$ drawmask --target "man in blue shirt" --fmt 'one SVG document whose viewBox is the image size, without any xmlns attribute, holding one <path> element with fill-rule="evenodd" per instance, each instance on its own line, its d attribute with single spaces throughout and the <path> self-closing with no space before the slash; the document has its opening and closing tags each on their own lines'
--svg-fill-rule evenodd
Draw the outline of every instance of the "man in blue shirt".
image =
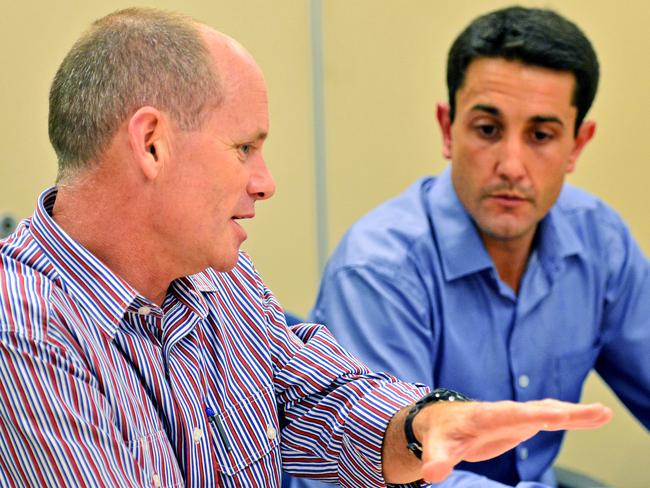
<svg viewBox="0 0 650 488">
<path fill-rule="evenodd" d="M 563 183 L 566 175 L 574 170 L 578 157 L 595 132 L 595 122 L 584 120 L 596 93 L 599 71 L 596 55 L 587 37 L 572 23 L 551 11 L 513 7 L 490 13 L 475 20 L 457 37 L 449 53 L 447 72 L 449 103 L 438 105 L 437 116 L 442 132 L 444 156 L 452 163 L 440 176 L 420 179 L 399 196 L 381 205 L 354 225 L 339 244 L 326 269 L 311 320 L 327 324 L 339 341 L 374 369 L 386 370 L 408 380 L 456 388 L 481 400 L 528 400 L 550 397 L 577 402 L 587 374 L 594 368 L 645 427 L 650 428 L 650 265 L 618 215 L 597 198 Z M 515 485 L 525 479 L 555 485 L 551 467 L 560 447 L 563 432 L 543 432 L 494 460 L 457 466 L 484 476 L 479 486 Z M 463 486 L 472 476 L 458 470 L 444 485 Z"/>
</svg>

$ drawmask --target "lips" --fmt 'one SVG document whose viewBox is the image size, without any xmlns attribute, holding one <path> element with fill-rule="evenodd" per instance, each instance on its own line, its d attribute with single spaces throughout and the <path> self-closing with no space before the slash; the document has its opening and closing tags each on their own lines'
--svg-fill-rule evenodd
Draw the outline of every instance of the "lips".
<svg viewBox="0 0 650 488">
<path fill-rule="evenodd" d="M 233 229 L 238 237 L 240 243 L 246 240 L 248 236 L 246 231 L 244 228 L 238 221 L 241 217 L 232 217 L 230 220 L 233 225 Z"/>
<path fill-rule="evenodd" d="M 252 209 L 249 211 L 244 211 L 240 213 L 234 214 L 231 218 L 231 219 L 236 220 L 247 219 L 251 219 L 255 217 L 255 211 L 256 210 Z"/>
<path fill-rule="evenodd" d="M 509 209 L 513 210 L 531 202 L 530 199 L 518 193 L 506 192 L 498 192 L 487 195 L 487 200 L 493 202 L 501 208 L 504 209 Z"/>
<path fill-rule="evenodd" d="M 524 196 L 522 195 L 517 193 L 505 192 L 499 192 L 489 195 L 490 198 L 504 199 L 509 200 L 529 200 Z"/>
</svg>

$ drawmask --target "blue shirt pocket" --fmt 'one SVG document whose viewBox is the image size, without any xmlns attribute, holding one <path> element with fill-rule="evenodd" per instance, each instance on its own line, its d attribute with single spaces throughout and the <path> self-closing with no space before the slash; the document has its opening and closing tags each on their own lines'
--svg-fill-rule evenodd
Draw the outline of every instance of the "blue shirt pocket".
<svg viewBox="0 0 650 488">
<path fill-rule="evenodd" d="M 597 357 L 600 351 L 600 346 L 596 346 L 587 350 L 558 356 L 554 358 L 554 379 L 558 394 L 557 398 L 566 401 L 575 402 L 579 401 L 585 379 L 594 366 Z"/>
</svg>

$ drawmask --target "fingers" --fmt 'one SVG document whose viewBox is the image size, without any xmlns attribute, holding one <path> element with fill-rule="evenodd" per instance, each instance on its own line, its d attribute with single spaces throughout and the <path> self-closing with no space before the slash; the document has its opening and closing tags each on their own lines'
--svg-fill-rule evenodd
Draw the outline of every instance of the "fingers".
<svg viewBox="0 0 650 488">
<path fill-rule="evenodd" d="M 591 404 L 573 404 L 551 399 L 529 402 L 521 405 L 534 408 L 529 411 L 531 421 L 541 422 L 538 430 L 562 430 L 585 429 L 597 428 L 611 420 L 613 413 L 609 408 L 597 403 Z"/>
<path fill-rule="evenodd" d="M 566 430 L 596 428 L 608 422 L 612 416 L 612 410 L 600 404 L 574 404 L 550 399 L 520 403 L 507 401 L 479 404 L 475 412 L 475 424 L 479 430 L 496 431 L 504 429 L 522 428 L 540 430 Z"/>
<path fill-rule="evenodd" d="M 531 437 L 541 430 L 563 430 L 596 428 L 608 422 L 612 416 L 612 410 L 600 404 L 573 404 L 551 399 L 521 403 L 509 401 L 489 403 L 474 402 L 428 408 L 430 424 L 423 442 L 423 458 L 422 477 L 429 482 L 440 482 L 448 476 L 455 465 L 462 460 L 479 461 L 494 457 L 514 447 L 521 442 Z"/>
<path fill-rule="evenodd" d="M 574 404 L 562 402 L 555 400 L 543 400 L 537 403 L 556 409 L 561 412 L 560 417 L 554 422 L 546 422 L 542 425 L 541 430 L 559 430 L 590 429 L 599 427 L 610 421 L 613 415 L 612 410 L 598 403 L 590 404 Z"/>
</svg>

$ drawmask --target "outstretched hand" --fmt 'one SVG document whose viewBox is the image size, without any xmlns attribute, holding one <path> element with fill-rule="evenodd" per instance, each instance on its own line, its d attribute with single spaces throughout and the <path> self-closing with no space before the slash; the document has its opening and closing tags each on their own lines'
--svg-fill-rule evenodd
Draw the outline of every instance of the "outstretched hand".
<svg viewBox="0 0 650 488">
<path fill-rule="evenodd" d="M 510 401 L 490 402 L 441 402 L 426 406 L 414 417 L 413 432 L 422 445 L 422 462 L 407 449 L 404 431 L 404 420 L 409 408 L 402 409 L 392 418 L 385 435 L 382 456 L 384 478 L 389 483 L 408 483 L 420 478 L 430 482 L 440 482 L 450 474 L 456 464 L 462 461 L 481 461 L 495 457 L 512 448 L 541 431 L 588 429 L 600 427 L 612 418 L 612 410 L 599 404 L 575 404 L 549 399 L 522 403 Z"/>
<path fill-rule="evenodd" d="M 461 461 L 480 461 L 492 458 L 512 448 L 541 431 L 584 429 L 596 428 L 608 422 L 612 416 L 612 410 L 599 404 L 574 404 L 548 399 L 523 403 L 508 401 L 485 403 L 478 402 L 434 404 L 422 410 L 415 420 L 416 435 L 422 440 L 423 452 L 422 478 L 431 482 L 440 482 L 450 474 L 454 466 Z"/>
</svg>

